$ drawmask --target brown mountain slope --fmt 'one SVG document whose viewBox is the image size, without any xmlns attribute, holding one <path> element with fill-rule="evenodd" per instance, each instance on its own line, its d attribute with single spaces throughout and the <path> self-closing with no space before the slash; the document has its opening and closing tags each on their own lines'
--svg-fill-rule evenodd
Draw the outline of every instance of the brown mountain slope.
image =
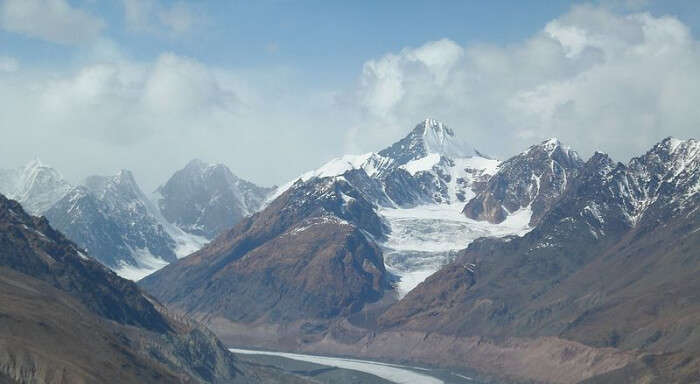
<svg viewBox="0 0 700 384">
<path fill-rule="evenodd" d="M 76 246 L 50 227 L 44 218 L 28 216 L 18 203 L 0 195 L 0 381 L 26 383 L 84 383 L 107 382 L 141 383 L 150 382 L 177 383 L 226 383 L 293 382 L 298 378 L 275 371 L 239 362 L 211 333 L 188 320 L 171 316 L 161 305 L 147 296 L 132 282 L 122 279 L 81 252 Z"/>
<path fill-rule="evenodd" d="M 166 267 L 141 281 L 141 285 L 168 305 L 204 320 L 225 340 L 237 344 L 264 345 L 280 338 L 299 338 L 314 337 L 323 332 L 334 318 L 347 316 L 380 299 L 389 286 L 381 252 L 367 236 L 382 236 L 383 225 L 374 212 L 374 207 L 355 189 L 343 179 L 325 178 L 296 184 L 260 213 L 245 219 L 231 231 L 220 236 L 199 252 Z M 269 330 L 268 334 L 258 338 L 250 332 L 259 325 Z"/>
<path fill-rule="evenodd" d="M 550 370 L 533 372 L 518 366 L 535 354 L 535 348 L 509 364 L 489 363 L 486 358 L 488 351 L 474 351 L 468 358 L 485 370 L 505 372 L 514 376 L 554 382 L 575 382 L 586 379 L 596 382 L 643 382 L 684 383 L 700 381 L 700 195 L 698 191 L 698 144 L 693 139 L 679 144 L 666 140 L 627 166 L 612 163 L 605 155 L 597 154 L 587 163 L 580 178 L 572 183 L 561 200 L 543 218 L 540 226 L 522 238 L 504 239 L 484 239 L 472 243 L 457 261 L 433 275 L 381 316 L 379 322 L 385 332 L 408 332 L 443 335 L 465 339 L 476 337 L 500 350 L 509 349 L 513 339 L 527 340 L 531 343 L 549 342 L 553 345 L 565 341 L 592 348 L 591 359 L 578 365 L 582 370 L 575 376 L 564 370 L 564 362 L 580 355 L 574 347 L 567 353 L 550 353 L 549 358 L 560 363 Z M 623 355 L 603 357 L 605 351 L 616 351 Z M 603 366 L 604 359 L 617 363 Z"/>
</svg>

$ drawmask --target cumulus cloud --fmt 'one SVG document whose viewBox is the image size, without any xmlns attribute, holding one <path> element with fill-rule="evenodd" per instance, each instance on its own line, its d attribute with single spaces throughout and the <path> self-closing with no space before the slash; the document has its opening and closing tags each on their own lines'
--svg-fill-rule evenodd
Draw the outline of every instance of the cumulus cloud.
<svg viewBox="0 0 700 384">
<path fill-rule="evenodd" d="M 105 25 L 103 20 L 80 9 L 74 8 L 64 0 L 6 0 L 0 3 L 0 26 L 5 30 L 56 43 L 65 44 L 78 44 L 90 42 L 97 38 Z"/>
<path fill-rule="evenodd" d="M 407 133 L 413 125 L 428 116 L 445 121 L 479 149 L 503 159 L 542 139 L 555 135 L 586 155 L 596 149 L 607 151 L 620 160 L 643 151 L 666 135 L 684 138 L 696 135 L 700 111 L 695 105 L 700 96 L 700 47 L 686 26 L 673 17 L 655 17 L 646 13 L 622 14 L 591 6 L 580 6 L 542 26 L 541 30 L 521 42 L 506 45 L 476 44 L 463 46 L 447 38 L 407 48 L 369 60 L 359 69 L 357 82 L 338 89 L 313 90 L 298 72 L 281 66 L 252 69 L 215 67 L 175 53 L 163 53 L 150 60 L 131 60 L 109 41 L 100 39 L 90 47 L 97 49 L 94 60 L 86 60 L 80 67 L 53 72 L 19 65 L 11 58 L 0 59 L 0 126 L 5 127 L 0 145 L 0 168 L 17 165 L 38 155 L 77 181 L 87 174 L 116 172 L 119 168 L 131 168 L 149 191 L 193 157 L 224 162 L 242 176 L 264 184 L 281 183 L 343 152 L 363 152 L 382 148 Z M 141 11 L 133 7 L 131 17 L 137 22 Z M 143 11 L 150 18 L 157 14 L 153 7 Z"/>
<path fill-rule="evenodd" d="M 585 5 L 575 7 L 568 13 L 550 22 L 539 32 L 522 43 L 502 46 L 485 44 L 462 47 L 449 40 L 430 42 L 416 48 L 407 48 L 369 61 L 364 65 L 357 92 L 357 103 L 369 117 L 382 121 L 391 128 L 379 129 L 375 124 L 353 130 L 348 140 L 355 141 L 368 137 L 381 137 L 383 132 L 397 132 L 428 115 L 445 120 L 476 145 L 499 156 L 507 156 L 535 141 L 552 136 L 560 137 L 585 153 L 598 149 L 607 150 L 621 159 L 639 153 L 666 135 L 689 137 L 697 134 L 700 111 L 691 104 L 700 97 L 700 46 L 685 25 L 673 17 L 655 17 L 647 13 L 621 15 L 604 8 Z"/>
<path fill-rule="evenodd" d="M 261 72 L 239 69 L 227 69 L 208 66 L 194 59 L 170 53 L 163 53 L 153 60 L 142 62 L 115 57 L 63 73 L 47 73 L 21 69 L 12 74 L 0 75 L 0 119 L 4 138 L 0 143 L 0 168 L 16 166 L 36 156 L 57 167 L 74 181 L 93 173 L 110 174 L 122 168 L 133 169 L 146 190 L 152 190 L 173 172 L 194 157 L 227 163 L 240 175 L 264 184 L 272 185 L 290 178 L 302 169 L 314 167 L 321 161 L 333 156 L 342 145 L 342 136 L 333 130 L 321 131 L 331 119 L 333 97 L 309 93 L 286 71 L 265 70 Z"/>
</svg>

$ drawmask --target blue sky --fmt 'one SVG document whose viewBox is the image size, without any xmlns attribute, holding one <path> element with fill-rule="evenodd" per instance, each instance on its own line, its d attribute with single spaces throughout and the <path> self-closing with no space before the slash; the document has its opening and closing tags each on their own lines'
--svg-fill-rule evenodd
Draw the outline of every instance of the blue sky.
<svg viewBox="0 0 700 384">
<path fill-rule="evenodd" d="M 510 44 L 526 39 L 548 22 L 570 9 L 573 4 L 586 4 L 592 2 L 555 0 L 530 2 L 516 1 L 389 1 L 300 1 L 274 0 L 248 1 L 160 1 L 165 8 L 184 4 L 192 20 L 186 33 L 174 33 L 152 18 L 153 30 L 148 34 L 130 27 L 121 1 L 71 0 L 69 4 L 87 11 L 105 21 L 104 34 L 134 59 L 152 59 L 164 51 L 172 51 L 213 65 L 244 67 L 267 66 L 283 66 L 297 70 L 312 82 L 338 84 L 353 80 L 357 75 L 357 70 L 365 60 L 408 46 L 414 46 L 447 37 L 462 45 L 478 43 Z M 0 45 L 4 54 L 10 54 L 31 65 L 68 66 L 80 60 L 82 46 L 68 47 L 0 30 Z M 698 32 L 696 27 L 700 22 L 700 7 L 688 0 L 616 2 L 604 1 L 602 5 L 618 11 L 647 11 L 657 15 L 672 15 L 692 27 L 695 36 Z"/>
<path fill-rule="evenodd" d="M 586 156 L 598 148 L 623 161 L 668 135 L 686 138 L 695 135 L 698 116 L 686 102 L 698 95 L 700 9 L 694 1 L 646 1 L 640 0 L 589 2 L 551 1 L 532 2 L 514 1 L 320 1 L 0 0 L 0 128 L 11 133 L 16 142 L 0 144 L 0 168 L 16 166 L 38 155 L 75 180 L 92 173 L 112 173 L 121 168 L 131 168 L 148 189 L 162 182 L 167 175 L 193 157 L 227 163 L 236 173 L 263 184 L 280 183 L 341 153 L 377 150 L 403 135 L 424 116 L 440 118 L 480 149 L 503 159 L 548 136 L 558 136 Z"/>
</svg>

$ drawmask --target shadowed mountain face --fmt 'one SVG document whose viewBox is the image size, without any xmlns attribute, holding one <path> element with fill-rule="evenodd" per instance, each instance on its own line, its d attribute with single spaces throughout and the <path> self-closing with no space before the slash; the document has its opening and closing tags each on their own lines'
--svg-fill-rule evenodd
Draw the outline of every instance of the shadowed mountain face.
<svg viewBox="0 0 700 384">
<path fill-rule="evenodd" d="M 166 231 L 147 199 L 138 186 L 131 172 L 124 170 L 112 177 L 92 176 L 86 179 L 85 186 L 74 187 L 45 213 L 51 224 L 64 233 L 71 239 L 86 249 L 94 257 L 109 267 L 116 269 L 124 265 L 139 265 L 139 255 L 146 254 L 169 262 L 176 259 L 175 249 L 176 243 Z"/>
<path fill-rule="evenodd" d="M 294 382 L 295 377 L 238 362 L 208 331 L 187 320 L 171 317 L 160 304 L 148 297 L 132 282 L 121 278 L 84 254 L 71 242 L 50 227 L 46 219 L 28 216 L 19 204 L 0 195 L 0 370 L 0 377 L 3 382 L 89 383 L 98 382 L 117 382 L 132 383 L 155 382 L 227 383 L 240 382 Z"/>
<path fill-rule="evenodd" d="M 211 239 L 223 231 L 231 228 L 245 217 L 257 212 L 261 207 L 266 197 L 274 189 L 261 187 L 237 177 L 225 166 L 221 164 L 206 164 L 199 160 L 193 160 L 184 168 L 178 171 L 163 185 L 157 189 L 156 203 L 164 217 L 184 231 Z"/>
<path fill-rule="evenodd" d="M 699 378 L 700 334 L 696 331 L 700 320 L 700 220 L 698 187 L 700 163 L 698 142 L 667 139 L 627 165 L 615 164 L 606 155 L 597 153 L 582 167 L 580 176 L 570 182 L 562 197 L 542 218 L 538 227 L 522 238 L 480 240 L 472 243 L 456 262 L 438 271 L 381 316 L 379 322 L 384 330 L 432 332 L 463 337 L 478 336 L 500 341 L 510 337 L 541 338 L 552 337 L 579 342 L 589 346 L 655 354 L 590 382 L 610 382 L 635 377 L 640 381 L 659 382 L 690 382 Z"/>
<path fill-rule="evenodd" d="M 208 318 L 222 318 L 228 321 L 249 323 L 264 319 L 277 325 L 304 319 L 327 319 L 356 312 L 366 304 L 380 299 L 388 285 L 381 252 L 367 236 L 381 237 L 385 228 L 374 212 L 374 206 L 346 181 L 334 178 L 325 178 L 296 184 L 261 212 L 245 219 L 230 231 L 221 235 L 202 250 L 142 280 L 140 284 L 166 303 L 194 315 L 206 314 Z"/>
</svg>

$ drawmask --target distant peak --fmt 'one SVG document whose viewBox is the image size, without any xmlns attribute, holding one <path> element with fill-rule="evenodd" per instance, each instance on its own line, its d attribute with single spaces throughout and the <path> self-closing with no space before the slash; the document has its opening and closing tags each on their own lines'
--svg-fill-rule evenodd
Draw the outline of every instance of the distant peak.
<svg viewBox="0 0 700 384">
<path fill-rule="evenodd" d="M 534 149 L 546 151 L 551 153 L 559 147 L 568 150 L 568 147 L 564 147 L 559 139 L 555 137 L 547 139 L 538 144 L 533 145 L 527 150 L 522 153 L 526 153 Z"/>
<path fill-rule="evenodd" d="M 117 174 L 116 177 L 121 180 L 130 182 L 134 181 L 134 177 L 133 174 L 130 170 L 125 169 L 121 169 Z"/>
<path fill-rule="evenodd" d="M 33 159 L 26 164 L 25 168 L 33 168 L 45 166 L 43 162 L 37 157 L 34 157 Z"/>
<path fill-rule="evenodd" d="M 457 139 L 455 133 L 444 123 L 435 119 L 427 118 L 415 128 L 422 134 L 422 138 L 427 154 L 434 153 L 450 157 L 462 157 L 473 156 L 475 153 L 472 147 L 468 144 Z"/>
<path fill-rule="evenodd" d="M 429 118 L 427 118 L 417 125 L 415 129 L 425 136 L 432 134 L 441 135 L 446 135 L 450 137 L 455 137 L 454 132 L 449 128 L 441 121 Z"/>
<path fill-rule="evenodd" d="M 201 160 L 201 159 L 196 158 L 191 160 L 186 164 L 185 168 L 194 168 L 199 169 L 204 168 L 209 165 L 209 164 Z"/>
</svg>

